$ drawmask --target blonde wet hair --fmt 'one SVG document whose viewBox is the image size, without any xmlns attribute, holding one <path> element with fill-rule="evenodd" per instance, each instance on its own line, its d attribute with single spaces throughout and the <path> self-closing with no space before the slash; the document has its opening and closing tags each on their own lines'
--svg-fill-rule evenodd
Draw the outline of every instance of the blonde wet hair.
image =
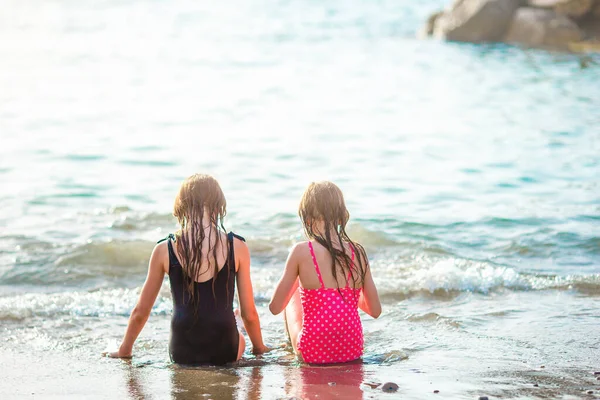
<svg viewBox="0 0 600 400">
<path fill-rule="evenodd" d="M 180 228 L 175 234 L 177 243 L 177 253 L 184 269 L 184 288 L 191 297 L 192 302 L 196 302 L 194 286 L 195 278 L 208 270 L 213 263 L 214 273 L 212 283 L 213 295 L 215 294 L 214 285 L 219 269 L 217 254 L 217 248 L 223 249 L 222 233 L 226 232 L 223 222 L 226 212 L 226 200 L 222 190 L 216 179 L 209 175 L 203 174 L 194 174 L 183 181 L 174 202 L 173 215 L 177 218 Z M 208 249 L 206 253 L 205 268 L 203 269 L 202 243 L 207 239 Z"/>
<path fill-rule="evenodd" d="M 366 252 L 360 244 L 351 240 L 346 231 L 346 226 L 350 217 L 349 212 L 346 207 L 343 194 L 339 187 L 333 183 L 328 181 L 310 182 L 301 199 L 298 212 L 303 224 L 304 231 L 308 239 L 316 241 L 328 250 L 332 259 L 332 273 L 337 283 L 337 265 L 341 266 L 346 275 L 350 273 L 355 288 L 363 285 L 368 265 Z M 352 259 L 343 249 L 337 249 L 332 242 L 335 237 L 342 247 L 344 242 L 349 243 L 356 253 L 353 268 Z M 318 221 L 323 223 L 323 233 L 317 227 Z"/>
</svg>

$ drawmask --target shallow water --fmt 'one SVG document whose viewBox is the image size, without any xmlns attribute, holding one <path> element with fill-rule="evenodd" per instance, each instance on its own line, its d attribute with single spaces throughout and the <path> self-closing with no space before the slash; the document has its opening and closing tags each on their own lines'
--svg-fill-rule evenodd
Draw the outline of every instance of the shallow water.
<svg viewBox="0 0 600 400">
<path fill-rule="evenodd" d="M 226 227 L 246 237 L 252 253 L 256 297 L 267 341 L 275 346 L 284 340 L 280 318 L 269 315 L 266 306 L 291 245 L 303 237 L 296 211 L 301 192 L 311 180 L 330 179 L 343 188 L 351 214 L 350 235 L 367 247 L 385 313 L 375 322 L 365 316 L 366 350 L 359 381 L 396 381 L 404 397 L 421 398 L 437 383 L 442 395 L 470 398 L 479 394 L 507 397 L 581 396 L 597 382 L 587 374 L 599 369 L 600 279 L 600 112 L 600 58 L 542 52 L 500 45 L 478 46 L 415 40 L 421 21 L 446 1 L 400 2 L 240 2 L 224 5 L 195 2 L 91 1 L 87 2 L 8 0 L 9 13 L 0 16 L 0 253 L 0 341 L 6 360 L 37 354 L 49 359 L 61 353 L 77 356 L 80 371 L 99 371 L 131 397 L 142 398 L 135 390 L 147 390 L 146 397 L 188 398 L 205 389 L 187 383 L 203 371 L 176 373 L 166 353 L 171 302 L 166 281 L 137 347 L 132 370 L 142 378 L 128 379 L 131 368 L 98 358 L 98 354 L 120 338 L 144 278 L 152 244 L 177 228 L 169 210 L 181 180 L 196 170 L 217 176 L 229 201 Z M 307 396 L 333 388 L 317 383 L 299 387 L 310 370 L 298 367 L 287 349 L 278 349 L 259 362 L 248 353 L 243 367 L 209 372 L 210 379 L 234 379 L 233 392 L 212 395 L 248 397 L 245 391 L 261 388 L 263 397 Z M 337 396 L 383 396 L 380 390 L 349 382 Z M 167 386 L 143 386 L 154 377 Z M 57 371 L 68 370 L 68 362 L 57 361 Z M 35 372 L 25 372 L 27 381 L 40 378 Z M 2 394 L 25 395 L 4 387 Z M 53 396 L 77 395 L 67 389 Z M 126 389 L 130 381 L 141 388 Z M 323 376 L 340 379 L 335 372 Z"/>
</svg>

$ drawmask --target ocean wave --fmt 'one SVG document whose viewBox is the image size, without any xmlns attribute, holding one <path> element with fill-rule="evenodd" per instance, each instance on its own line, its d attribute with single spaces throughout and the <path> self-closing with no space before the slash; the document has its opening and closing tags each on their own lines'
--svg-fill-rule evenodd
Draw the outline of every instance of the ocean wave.
<svg viewBox="0 0 600 400">
<path fill-rule="evenodd" d="M 366 247 L 372 247 L 393 246 L 401 244 L 389 235 L 377 230 L 368 229 L 365 225 L 358 223 L 350 223 L 347 229 L 348 233 L 352 240 L 357 242 Z"/>
<path fill-rule="evenodd" d="M 600 295 L 600 274 L 576 275 L 563 276 L 548 274 L 539 274 L 519 272 L 511 267 L 499 266 L 484 262 L 453 258 L 430 260 L 422 258 L 413 263 L 402 266 L 393 264 L 374 266 L 374 273 L 382 298 L 390 300 L 399 300 L 416 294 L 423 293 L 441 297 L 445 297 L 454 293 L 471 292 L 486 294 L 498 289 L 523 290 L 576 290 L 589 295 Z M 377 277 L 386 276 L 385 280 Z"/>
<path fill-rule="evenodd" d="M 104 242 L 91 242 L 74 248 L 66 254 L 58 258 L 54 263 L 57 267 L 70 266 L 100 266 L 95 272 L 103 274 L 126 273 L 123 268 L 147 265 L 149 258 L 155 243 L 149 241 L 135 240 L 131 241 L 121 240 L 112 240 Z"/>
<path fill-rule="evenodd" d="M 142 214 L 121 212 L 119 213 L 115 213 L 117 217 L 110 225 L 111 229 L 127 231 L 143 230 L 141 231 L 152 230 L 158 228 L 171 228 L 173 231 L 177 229 L 176 219 L 174 218 L 172 214 L 148 213 Z"/>
<path fill-rule="evenodd" d="M 125 278 L 138 279 L 145 276 L 148 263 L 155 241 L 138 239 L 131 240 L 116 238 L 109 240 L 93 240 L 86 243 L 65 246 L 42 241 L 24 236 L 10 239 L 11 258 L 5 268 L 0 268 L 0 284 L 35 284 L 39 285 L 68 284 L 73 285 Z M 279 236 L 257 235 L 247 235 L 246 240 L 255 265 L 279 263 L 284 263 L 292 245 L 302 239 L 295 230 Z M 128 230 L 146 228 L 155 228 L 157 222 L 171 220 L 173 216 L 160 214 L 148 214 L 138 219 L 129 216 L 119 219 L 119 229 Z M 352 228 L 355 236 L 366 245 L 376 246 L 399 245 L 384 235 L 370 231 L 363 227 L 356 225 Z M 128 209 L 119 208 L 109 212 L 119 215 L 129 213 Z M 167 235 L 166 234 L 157 234 L 156 241 Z M 113 229 L 118 224 L 114 222 Z"/>
<path fill-rule="evenodd" d="M 444 261 L 411 273 L 407 273 L 405 277 L 385 280 L 376 279 L 383 305 L 392 305 L 412 296 L 423 295 L 436 298 L 453 297 L 465 292 L 474 292 L 484 294 L 503 289 L 509 289 L 515 291 L 529 290 L 533 291 L 546 290 L 574 290 L 580 293 L 592 296 L 600 295 L 600 274 L 561 277 L 520 274 L 511 269 L 471 263 Z M 58 317 L 62 316 L 77 317 L 128 316 L 140 293 L 141 287 L 133 289 L 119 288 L 88 291 L 67 291 L 55 293 L 32 293 L 9 295 L 0 298 L 0 320 L 11 321 L 18 321 L 34 317 Z M 258 307 L 265 307 L 272 293 L 278 274 L 272 273 L 274 268 L 259 268 L 255 274 L 255 293 Z M 168 281 L 165 280 L 152 311 L 156 315 L 169 315 L 172 308 Z M 434 312 L 404 316 L 412 322 L 441 322 L 457 327 L 452 321 L 447 321 Z"/>
<path fill-rule="evenodd" d="M 31 293 L 12 296 L 0 297 L 0 320 L 13 320 L 18 321 L 33 317 L 55 317 L 59 316 L 80 317 L 125 316 L 129 316 L 139 296 L 141 289 L 124 289 L 106 289 L 87 292 L 63 292 L 47 294 L 41 293 Z M 170 314 L 172 308 L 171 303 L 171 298 L 168 285 L 163 285 L 151 313 L 155 315 L 165 315 Z"/>
<path fill-rule="evenodd" d="M 41 285 L 68 284 L 78 284 L 90 279 L 95 280 L 133 276 L 137 274 L 145 274 L 146 268 L 154 243 L 146 240 L 125 240 L 119 239 L 107 240 L 96 240 L 81 244 L 54 243 L 23 235 L 17 236 L 1 236 L 0 241 L 4 244 L 0 245 L 0 284 L 18 285 L 23 284 Z"/>
<path fill-rule="evenodd" d="M 445 324 L 451 327 L 460 328 L 461 324 L 451 318 L 445 317 L 434 312 L 431 312 L 423 314 L 410 314 L 405 316 L 405 319 L 412 322 L 433 323 L 433 322 Z"/>
<path fill-rule="evenodd" d="M 41 286 L 54 285 L 79 286 L 100 285 L 121 280 L 141 280 L 146 273 L 150 255 L 154 246 L 154 242 L 139 240 L 112 240 L 110 241 L 96 241 L 61 249 L 53 248 L 54 255 L 48 252 L 43 257 L 29 252 L 20 256 L 15 263 L 0 270 L 0 283 L 12 285 L 37 285 Z"/>
<path fill-rule="evenodd" d="M 86 276 L 90 273 L 106 276 L 123 276 L 133 273 L 145 273 L 150 256 L 156 242 L 143 240 L 125 240 L 116 239 L 108 241 L 95 241 L 73 247 L 65 254 L 55 260 L 54 265 L 58 267 L 86 267 Z M 256 238 L 250 237 L 246 239 L 252 256 L 284 259 L 294 242 L 293 238 L 286 237 L 280 238 Z"/>
<path fill-rule="evenodd" d="M 351 237 L 366 247 L 374 268 L 374 278 L 382 285 L 381 294 L 390 300 L 421 292 L 439 296 L 468 291 L 484 293 L 501 288 L 516 290 L 560 289 L 571 288 L 585 293 L 597 294 L 597 282 L 589 274 L 598 272 L 590 257 L 597 253 L 600 245 L 598 237 L 563 233 L 552 230 L 537 231 L 519 238 L 486 248 L 475 248 L 439 239 L 439 229 L 448 230 L 449 226 L 418 224 L 389 218 L 375 221 L 384 228 L 377 230 L 370 229 L 369 221 L 354 222 L 347 227 Z M 47 285 L 62 285 L 77 286 L 81 289 L 111 285 L 129 286 L 134 282 L 143 280 L 155 241 L 166 235 L 155 228 L 157 224 L 173 222 L 171 214 L 137 214 L 126 207 L 117 207 L 102 212 L 114 220 L 111 230 L 152 229 L 141 234 L 121 233 L 109 240 L 96 239 L 80 244 L 54 243 L 27 236 L 0 236 L 4 243 L 0 248 L 0 284 Z M 303 239 L 299 228 L 281 229 L 281 234 L 275 236 L 270 229 L 259 230 L 251 226 L 246 226 L 238 233 L 255 232 L 246 236 L 255 268 L 260 268 L 266 291 L 274 284 L 293 244 Z M 585 269 L 553 266 L 545 274 L 527 273 L 525 257 L 532 257 L 539 266 L 539 259 L 560 251 L 572 255 L 566 262 L 585 263 Z M 499 265 L 489 261 L 474 261 L 463 257 L 470 255 L 485 260 L 489 250 L 493 251 L 496 260 L 501 260 L 506 265 Z M 403 235 L 389 233 L 386 227 L 405 231 Z M 291 216 L 285 215 L 277 218 L 288 220 Z M 501 222 L 513 224 L 513 220 Z M 526 220 L 521 223 L 534 223 Z"/>
</svg>

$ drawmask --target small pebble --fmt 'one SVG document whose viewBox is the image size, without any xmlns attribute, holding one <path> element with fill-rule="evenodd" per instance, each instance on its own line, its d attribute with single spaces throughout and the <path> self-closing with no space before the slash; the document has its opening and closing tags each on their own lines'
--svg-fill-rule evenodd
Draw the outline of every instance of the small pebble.
<svg viewBox="0 0 600 400">
<path fill-rule="evenodd" d="M 435 394 L 439 393 L 439 390 L 434 390 L 433 393 L 437 393 Z"/>
<path fill-rule="evenodd" d="M 586 393 L 591 394 L 595 393 L 591 390 L 590 390 Z"/>
<path fill-rule="evenodd" d="M 478 400 L 489 400 L 487 396 L 480 396 Z"/>
<path fill-rule="evenodd" d="M 334 386 L 337 384 L 334 382 L 329 382 L 328 385 L 330 386 Z"/>
<path fill-rule="evenodd" d="M 391 382 L 388 382 L 384 383 L 381 389 L 384 392 L 392 393 L 397 391 L 399 387 L 398 386 L 396 383 Z"/>
<path fill-rule="evenodd" d="M 540 386 L 536 383 L 532 386 L 537 387 L 538 387 Z"/>
<path fill-rule="evenodd" d="M 596 371 L 598 372 L 594 372 L 594 375 L 600 375 L 600 371 Z"/>
<path fill-rule="evenodd" d="M 541 366 L 540 368 L 544 369 L 545 367 L 546 366 Z"/>
</svg>

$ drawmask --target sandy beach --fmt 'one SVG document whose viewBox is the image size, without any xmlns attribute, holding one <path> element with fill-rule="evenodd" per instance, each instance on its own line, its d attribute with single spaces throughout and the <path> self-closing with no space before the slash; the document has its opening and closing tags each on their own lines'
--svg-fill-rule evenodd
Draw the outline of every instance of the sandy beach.
<svg viewBox="0 0 600 400">
<path fill-rule="evenodd" d="M 40 398 L 47 399 L 166 399 L 188 400 L 201 398 L 212 399 L 409 399 L 478 399 L 481 395 L 490 398 L 592 399 L 600 397 L 600 383 L 591 371 L 554 371 L 549 367 L 523 365 L 521 370 L 510 374 L 490 369 L 487 373 L 474 376 L 471 371 L 439 366 L 415 368 L 411 361 L 395 366 L 381 366 L 357 363 L 335 366 L 305 366 L 279 365 L 262 361 L 248 360 L 235 367 L 202 367 L 154 366 L 135 359 L 130 361 L 99 359 L 94 361 L 78 358 L 76 354 L 43 354 L 33 360 L 16 353 L 2 351 L 0 355 L 3 361 L 3 378 L 0 384 L 0 397 L 4 399 Z M 398 386 L 397 392 L 383 392 L 382 387 L 385 382 L 395 382 Z"/>
</svg>

